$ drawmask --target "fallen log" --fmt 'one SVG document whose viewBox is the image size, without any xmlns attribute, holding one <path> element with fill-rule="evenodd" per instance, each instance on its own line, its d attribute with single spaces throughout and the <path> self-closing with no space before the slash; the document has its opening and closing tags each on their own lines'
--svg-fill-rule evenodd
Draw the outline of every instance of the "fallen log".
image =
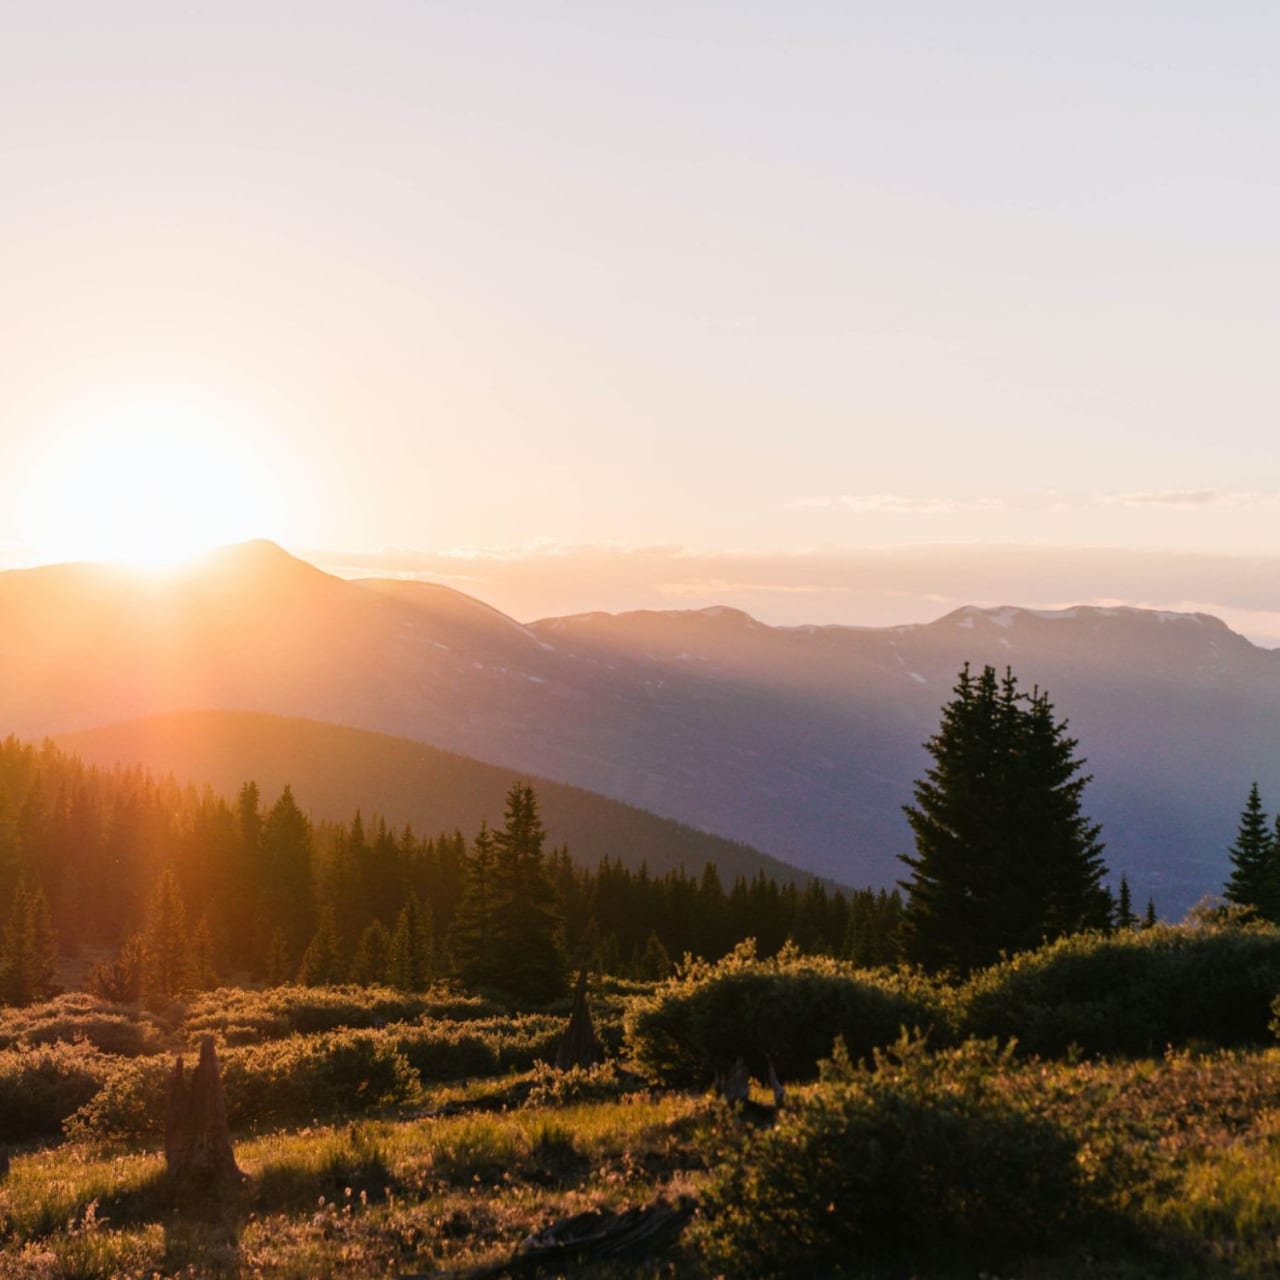
<svg viewBox="0 0 1280 1280">
<path fill-rule="evenodd" d="M 664 1198 L 618 1213 L 602 1210 L 584 1212 L 553 1223 L 526 1238 L 508 1259 L 479 1267 L 432 1274 L 432 1280 L 494 1280 L 506 1276 L 516 1277 L 546 1268 L 658 1252 L 674 1243 L 697 1208 L 693 1197 L 680 1196 L 674 1204 Z M 426 1280 L 426 1273 L 402 1276 L 400 1280 Z"/>
</svg>

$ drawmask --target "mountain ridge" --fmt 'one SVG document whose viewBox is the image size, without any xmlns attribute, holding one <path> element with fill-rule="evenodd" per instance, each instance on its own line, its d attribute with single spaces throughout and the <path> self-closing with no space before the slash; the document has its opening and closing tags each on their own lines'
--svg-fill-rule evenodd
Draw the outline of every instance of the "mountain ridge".
<svg viewBox="0 0 1280 1280">
<path fill-rule="evenodd" d="M 1175 912 L 1222 883 L 1236 816 L 1249 782 L 1257 777 L 1265 796 L 1280 793 L 1273 725 L 1280 719 L 1280 652 L 1260 648 L 1209 616 L 1086 604 L 1056 611 L 967 606 L 931 622 L 890 628 L 772 627 L 724 605 L 700 610 L 597 612 L 520 622 L 453 588 L 393 579 L 340 580 L 261 542 L 250 544 L 166 584 L 128 585 L 117 571 L 82 569 L 42 597 L 40 576 L 0 580 L 0 727 L 27 737 L 74 731 L 167 711 L 226 708 L 308 718 L 398 735 L 524 773 L 557 779 L 744 843 L 839 883 L 889 884 L 902 873 L 898 856 L 912 846 L 901 808 L 928 762 L 924 749 L 964 662 L 1013 667 L 1023 687 L 1047 690 L 1094 773 L 1084 805 L 1103 825 L 1112 870 Z"/>
</svg>

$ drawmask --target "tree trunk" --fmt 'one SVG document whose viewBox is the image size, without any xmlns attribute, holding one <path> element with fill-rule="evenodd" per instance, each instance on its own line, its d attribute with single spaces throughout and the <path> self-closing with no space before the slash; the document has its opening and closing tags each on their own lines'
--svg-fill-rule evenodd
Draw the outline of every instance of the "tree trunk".
<svg viewBox="0 0 1280 1280">
<path fill-rule="evenodd" d="M 224 1093 L 212 1035 L 202 1039 L 198 1064 L 188 1079 L 184 1078 L 182 1058 L 178 1058 L 169 1084 L 166 1115 L 165 1150 L 168 1175 L 176 1189 L 201 1195 L 221 1195 L 240 1187 L 243 1177 L 236 1163 L 229 1133 Z"/>
<path fill-rule="evenodd" d="M 603 1047 L 595 1034 L 586 998 L 587 972 L 584 968 L 580 973 L 575 993 L 573 1007 L 567 1028 L 556 1049 L 554 1065 L 557 1070 L 569 1070 L 575 1067 L 590 1067 L 603 1060 Z"/>
</svg>

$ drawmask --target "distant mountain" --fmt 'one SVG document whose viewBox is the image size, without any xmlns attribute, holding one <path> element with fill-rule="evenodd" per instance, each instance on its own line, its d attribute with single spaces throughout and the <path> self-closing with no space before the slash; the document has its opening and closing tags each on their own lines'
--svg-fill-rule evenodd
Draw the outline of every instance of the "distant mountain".
<svg viewBox="0 0 1280 1280">
<path fill-rule="evenodd" d="M 174 709 L 237 708 L 343 723 L 425 741 L 515 770 L 564 780 L 744 842 L 846 884 L 891 883 L 911 840 L 900 810 L 928 760 L 923 749 L 963 662 L 1011 664 L 1023 685 L 1047 688 L 1059 713 L 1068 717 L 1096 779 L 1086 792 L 1086 809 L 1103 823 L 1109 864 L 1168 913 L 1221 886 L 1237 813 L 1255 777 L 1268 804 L 1280 804 L 1280 654 L 1257 648 L 1212 617 L 1124 609 L 961 609 L 927 626 L 770 628 L 733 609 L 582 615 L 523 624 L 449 588 L 412 582 L 334 579 L 265 542 L 233 547 L 177 580 L 162 584 L 100 567 L 74 565 L 0 575 L 0 726 L 27 736 L 78 729 Z"/>
<path fill-rule="evenodd" d="M 248 712 L 214 711 L 170 713 L 60 736 L 57 744 L 88 763 L 104 766 L 141 764 L 159 776 L 170 775 L 233 796 L 247 779 L 257 782 L 268 805 L 288 783 L 300 806 L 315 819 L 347 822 L 359 808 L 367 818 L 377 813 L 395 828 L 410 823 L 421 836 L 460 828 L 469 838 L 484 820 L 500 827 L 506 793 L 515 778 L 512 771 L 402 738 L 320 722 Z M 551 846 L 566 844 L 578 861 L 593 868 L 605 856 L 636 870 L 645 862 L 656 875 L 681 866 L 698 874 L 707 862 L 715 863 L 724 883 L 761 872 L 781 882 L 807 883 L 811 875 L 745 846 L 564 783 L 523 775 L 535 788 Z"/>
</svg>

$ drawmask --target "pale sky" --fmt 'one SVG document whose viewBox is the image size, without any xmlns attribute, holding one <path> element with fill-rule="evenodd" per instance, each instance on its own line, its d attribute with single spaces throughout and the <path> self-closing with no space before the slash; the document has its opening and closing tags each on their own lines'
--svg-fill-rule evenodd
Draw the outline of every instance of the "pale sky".
<svg viewBox="0 0 1280 1280">
<path fill-rule="evenodd" d="M 1280 317 L 1280 8 L 1265 4 L 787 3 L 216 3 L 51 2 L 0 7 L 0 476 L 0 547 L 11 562 L 112 553 L 114 520 L 209 537 L 271 536 L 291 546 L 363 554 L 560 547 L 673 548 L 703 556 L 835 557 L 908 544 L 1103 547 L 1272 557 L 1280 552 L 1280 461 L 1275 347 Z M 1154 584 L 1133 603 L 1204 602 L 1190 587 Z M 686 604 L 729 603 L 706 576 Z M 858 620 L 813 596 L 813 621 Z M 1067 579 L 1042 583 L 1041 600 L 1063 602 Z M 1276 616 L 1280 589 L 1253 607 Z M 795 591 L 772 612 L 792 620 Z"/>
</svg>

